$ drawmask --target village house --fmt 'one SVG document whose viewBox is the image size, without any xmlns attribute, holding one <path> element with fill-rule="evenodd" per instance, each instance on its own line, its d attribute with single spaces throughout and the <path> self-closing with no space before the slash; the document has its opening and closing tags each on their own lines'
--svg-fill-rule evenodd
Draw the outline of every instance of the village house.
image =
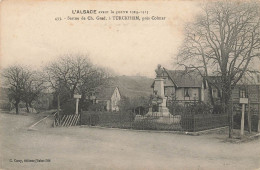
<svg viewBox="0 0 260 170">
<path fill-rule="evenodd" d="M 91 101 L 92 99 L 93 104 L 102 103 L 104 104 L 104 110 L 111 111 L 119 111 L 119 102 L 121 98 L 121 95 L 118 87 L 103 87 L 99 89 L 94 93 L 90 96 Z"/>
<path fill-rule="evenodd" d="M 168 103 L 174 100 L 175 101 L 184 105 L 188 104 L 192 102 L 204 102 L 208 101 L 208 98 L 207 83 L 198 71 L 192 71 L 187 69 L 185 70 L 168 70 L 165 68 L 163 68 L 162 76 L 160 77 L 164 79 L 164 93 L 166 98 L 167 96 L 167 103 Z M 154 88 L 154 81 L 151 87 Z"/>
<path fill-rule="evenodd" d="M 173 101 L 177 102 L 181 104 L 187 105 L 193 102 L 201 102 L 208 103 L 210 102 L 208 82 L 204 76 L 200 72 L 196 70 L 190 70 L 187 68 L 184 70 L 169 70 L 165 68 L 161 68 L 163 70 L 161 78 L 165 79 L 164 80 L 164 93 L 167 98 L 167 106 Z M 260 108 L 260 76 L 257 74 L 255 78 L 246 81 L 244 77 L 241 81 L 236 85 L 232 91 L 232 100 L 233 104 L 239 104 L 239 98 L 249 98 L 250 106 L 251 109 L 258 113 Z M 211 76 L 207 78 L 209 78 L 212 86 L 212 95 L 215 102 L 219 101 L 221 95 L 221 91 L 214 86 L 218 83 L 220 76 Z M 154 89 L 154 81 L 151 87 Z M 156 93 L 155 91 L 152 93 Z"/>
<path fill-rule="evenodd" d="M 252 113 L 258 114 L 258 113 L 260 109 L 260 76 L 256 74 L 254 75 L 249 76 L 251 77 L 243 77 L 237 84 L 232 91 L 232 94 L 231 99 L 233 105 L 238 104 L 239 104 L 239 99 L 242 98 L 248 98 L 251 110 L 254 112 Z M 215 76 L 211 76 L 209 77 L 212 87 L 212 95 L 215 102 L 217 102 L 219 101 L 221 96 L 221 92 L 216 86 L 220 78 L 220 77 Z M 246 107 L 246 111 L 248 107 L 248 105 L 247 104 Z"/>
</svg>

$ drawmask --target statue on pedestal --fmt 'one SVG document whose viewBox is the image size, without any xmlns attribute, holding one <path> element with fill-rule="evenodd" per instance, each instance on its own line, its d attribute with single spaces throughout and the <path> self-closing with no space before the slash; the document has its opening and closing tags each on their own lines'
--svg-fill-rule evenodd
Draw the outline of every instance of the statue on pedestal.
<svg viewBox="0 0 260 170">
<path fill-rule="evenodd" d="M 163 75 L 163 69 L 159 63 L 156 70 L 155 69 L 156 75 L 156 77 L 162 77 Z"/>
</svg>

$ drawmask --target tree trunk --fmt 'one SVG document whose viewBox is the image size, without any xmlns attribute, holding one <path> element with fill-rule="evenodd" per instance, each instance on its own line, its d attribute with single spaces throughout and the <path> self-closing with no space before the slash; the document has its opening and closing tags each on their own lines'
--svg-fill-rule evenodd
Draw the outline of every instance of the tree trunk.
<svg viewBox="0 0 260 170">
<path fill-rule="evenodd" d="M 260 132 L 260 103 L 258 106 L 258 125 L 257 132 Z"/>
<path fill-rule="evenodd" d="M 209 95 L 212 106 L 215 107 L 215 103 L 213 97 L 212 91 L 212 87 L 209 83 Z"/>
<path fill-rule="evenodd" d="M 225 114 L 228 114 L 229 116 L 228 115 L 229 119 L 229 138 L 232 138 L 233 128 L 233 116 L 232 107 L 231 109 L 232 105 L 230 103 L 230 96 L 231 98 L 230 94 L 227 94 L 226 97 L 226 99 L 224 99 L 225 103 L 224 106 Z"/>
<path fill-rule="evenodd" d="M 58 118 L 60 114 L 60 94 L 58 94 L 57 99 L 58 101 L 57 112 Z"/>
<path fill-rule="evenodd" d="M 28 103 L 30 108 L 34 108 L 32 106 L 32 101 Z"/>
<path fill-rule="evenodd" d="M 19 103 L 17 101 L 15 104 L 16 114 L 19 114 Z"/>
<path fill-rule="evenodd" d="M 228 115 L 229 129 L 229 138 L 232 138 L 233 128 L 233 113 L 231 107 L 232 107 L 231 102 L 231 87 L 228 87 L 224 86 L 223 89 L 221 102 L 222 108 L 223 106 L 224 113 Z"/>
<path fill-rule="evenodd" d="M 29 113 L 29 109 L 28 102 L 26 102 L 26 107 L 27 113 Z"/>
</svg>

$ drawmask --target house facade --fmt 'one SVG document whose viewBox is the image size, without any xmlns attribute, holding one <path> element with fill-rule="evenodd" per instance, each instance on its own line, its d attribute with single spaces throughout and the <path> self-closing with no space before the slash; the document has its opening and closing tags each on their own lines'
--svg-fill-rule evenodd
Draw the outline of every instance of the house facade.
<svg viewBox="0 0 260 170">
<path fill-rule="evenodd" d="M 210 90 L 208 82 L 203 75 L 199 72 L 195 70 L 191 70 L 187 69 L 183 70 L 170 70 L 163 68 L 162 78 L 164 79 L 164 93 L 167 98 L 167 105 L 174 101 L 185 105 L 194 102 L 201 102 L 208 103 L 210 102 L 209 91 Z M 251 110 L 255 110 L 256 115 L 260 109 L 260 77 L 258 74 L 253 80 L 247 81 L 243 78 L 234 88 L 232 91 L 232 100 L 233 104 L 239 104 L 239 98 L 248 98 L 249 100 Z M 211 85 L 212 94 L 214 101 L 219 101 L 221 96 L 221 92 L 213 85 L 218 83 L 220 76 L 211 76 L 207 78 L 210 79 Z M 154 89 L 154 81 L 151 87 Z"/>
<path fill-rule="evenodd" d="M 258 113 L 260 110 L 260 79 L 259 75 L 255 75 L 255 77 L 253 76 L 250 77 L 250 79 L 246 79 L 245 77 L 242 78 L 232 90 L 231 100 L 233 104 L 237 105 L 238 103 L 239 105 L 239 99 L 242 98 L 248 98 L 249 104 L 247 105 L 246 106 L 246 111 L 249 105 L 251 106 L 250 107 L 253 112 L 253 113 L 258 114 Z M 218 82 L 219 77 L 213 76 L 210 77 L 212 84 L 212 93 L 214 101 L 217 102 L 220 100 L 221 95 L 221 91 L 216 88 L 214 84 Z"/>
<path fill-rule="evenodd" d="M 121 95 L 118 87 L 102 87 L 94 93 L 93 93 L 91 98 L 94 104 L 95 103 L 103 103 L 104 107 L 105 107 L 104 109 L 108 111 L 119 111 L 119 103 L 121 99 Z"/>
<path fill-rule="evenodd" d="M 185 70 L 168 70 L 165 68 L 163 68 L 162 78 L 164 79 L 164 93 L 167 98 L 167 103 L 174 101 L 178 102 L 182 104 L 188 104 L 192 102 L 207 102 L 208 100 L 208 94 L 207 83 L 204 79 L 202 75 L 197 71 L 192 71 L 187 69 Z M 154 82 L 151 87 L 154 89 Z"/>
</svg>

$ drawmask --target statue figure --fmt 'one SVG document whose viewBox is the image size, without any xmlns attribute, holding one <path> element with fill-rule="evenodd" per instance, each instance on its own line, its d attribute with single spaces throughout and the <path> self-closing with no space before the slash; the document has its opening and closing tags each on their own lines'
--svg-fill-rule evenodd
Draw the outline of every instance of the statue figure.
<svg viewBox="0 0 260 170">
<path fill-rule="evenodd" d="M 160 64 L 158 64 L 156 71 L 155 69 L 156 75 L 156 77 L 162 77 L 163 71 L 163 67 L 162 69 Z"/>
</svg>

